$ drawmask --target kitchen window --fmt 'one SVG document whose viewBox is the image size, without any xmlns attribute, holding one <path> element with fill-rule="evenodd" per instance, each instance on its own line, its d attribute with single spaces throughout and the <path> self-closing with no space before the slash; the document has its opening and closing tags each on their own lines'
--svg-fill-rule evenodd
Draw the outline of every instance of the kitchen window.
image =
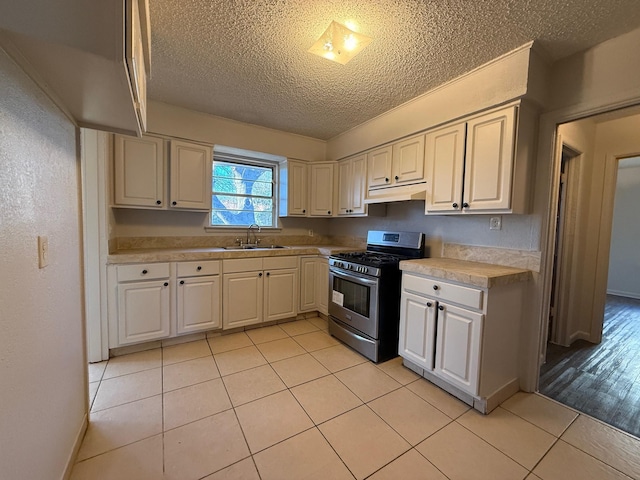
<svg viewBox="0 0 640 480">
<path fill-rule="evenodd" d="M 256 224 L 262 227 L 275 227 L 276 216 L 275 181 L 277 176 L 276 165 L 267 162 L 242 159 L 219 157 L 214 154 L 212 173 L 212 194 L 210 223 L 211 227 L 247 227 L 252 224 Z"/>
</svg>

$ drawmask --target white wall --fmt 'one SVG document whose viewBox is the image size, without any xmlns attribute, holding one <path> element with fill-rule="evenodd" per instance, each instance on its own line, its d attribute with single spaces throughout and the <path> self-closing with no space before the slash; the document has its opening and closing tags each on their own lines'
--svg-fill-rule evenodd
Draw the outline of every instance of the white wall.
<svg viewBox="0 0 640 480">
<path fill-rule="evenodd" d="M 640 203 L 640 157 L 619 160 L 616 188 L 611 244 L 609 262 L 607 293 L 640 299 L 640 243 L 640 218 L 638 210 Z"/>
<path fill-rule="evenodd" d="M 78 168 L 75 127 L 0 49 L 0 276 L 1 280 L 0 301 L 0 479 L 61 479 L 86 416 L 87 393 L 82 300 L 82 285 Z M 37 235 L 48 235 L 50 254 L 49 267 L 38 269 Z"/>
<path fill-rule="evenodd" d="M 326 141 L 235 121 L 158 102 L 149 102 L 148 109 L 148 133 L 154 133 L 208 143 L 221 145 L 309 161 L 320 161 L 325 160 L 326 152 Z"/>
</svg>

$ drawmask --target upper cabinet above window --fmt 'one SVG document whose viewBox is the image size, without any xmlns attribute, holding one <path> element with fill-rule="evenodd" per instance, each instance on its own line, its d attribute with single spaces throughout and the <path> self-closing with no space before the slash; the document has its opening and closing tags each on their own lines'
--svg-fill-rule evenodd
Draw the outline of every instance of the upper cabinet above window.
<svg viewBox="0 0 640 480">
<path fill-rule="evenodd" d="M 31 0 L 27 2 L 5 2 L 0 19 L 0 44 L 79 126 L 138 136 L 146 130 L 146 79 L 150 72 L 150 32 L 148 0 L 104 0 L 89 2 L 78 0 L 55 2 L 48 0 Z"/>
</svg>

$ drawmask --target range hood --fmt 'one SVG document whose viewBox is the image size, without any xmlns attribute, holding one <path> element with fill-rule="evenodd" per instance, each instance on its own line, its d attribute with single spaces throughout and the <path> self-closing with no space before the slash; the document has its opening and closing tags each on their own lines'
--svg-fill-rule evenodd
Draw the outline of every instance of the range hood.
<svg viewBox="0 0 640 480">
<path fill-rule="evenodd" d="M 370 190 L 367 192 L 367 196 L 364 201 L 365 204 L 387 203 L 414 200 L 425 200 L 426 196 L 426 182 L 410 185 L 389 187 Z"/>
</svg>

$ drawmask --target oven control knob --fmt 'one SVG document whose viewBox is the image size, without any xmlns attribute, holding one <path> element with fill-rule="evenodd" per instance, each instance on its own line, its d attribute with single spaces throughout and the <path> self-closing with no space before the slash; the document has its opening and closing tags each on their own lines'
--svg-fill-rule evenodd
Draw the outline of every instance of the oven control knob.
<svg viewBox="0 0 640 480">
<path fill-rule="evenodd" d="M 363 266 L 361 269 L 361 273 L 367 273 L 368 269 L 366 266 Z"/>
</svg>

